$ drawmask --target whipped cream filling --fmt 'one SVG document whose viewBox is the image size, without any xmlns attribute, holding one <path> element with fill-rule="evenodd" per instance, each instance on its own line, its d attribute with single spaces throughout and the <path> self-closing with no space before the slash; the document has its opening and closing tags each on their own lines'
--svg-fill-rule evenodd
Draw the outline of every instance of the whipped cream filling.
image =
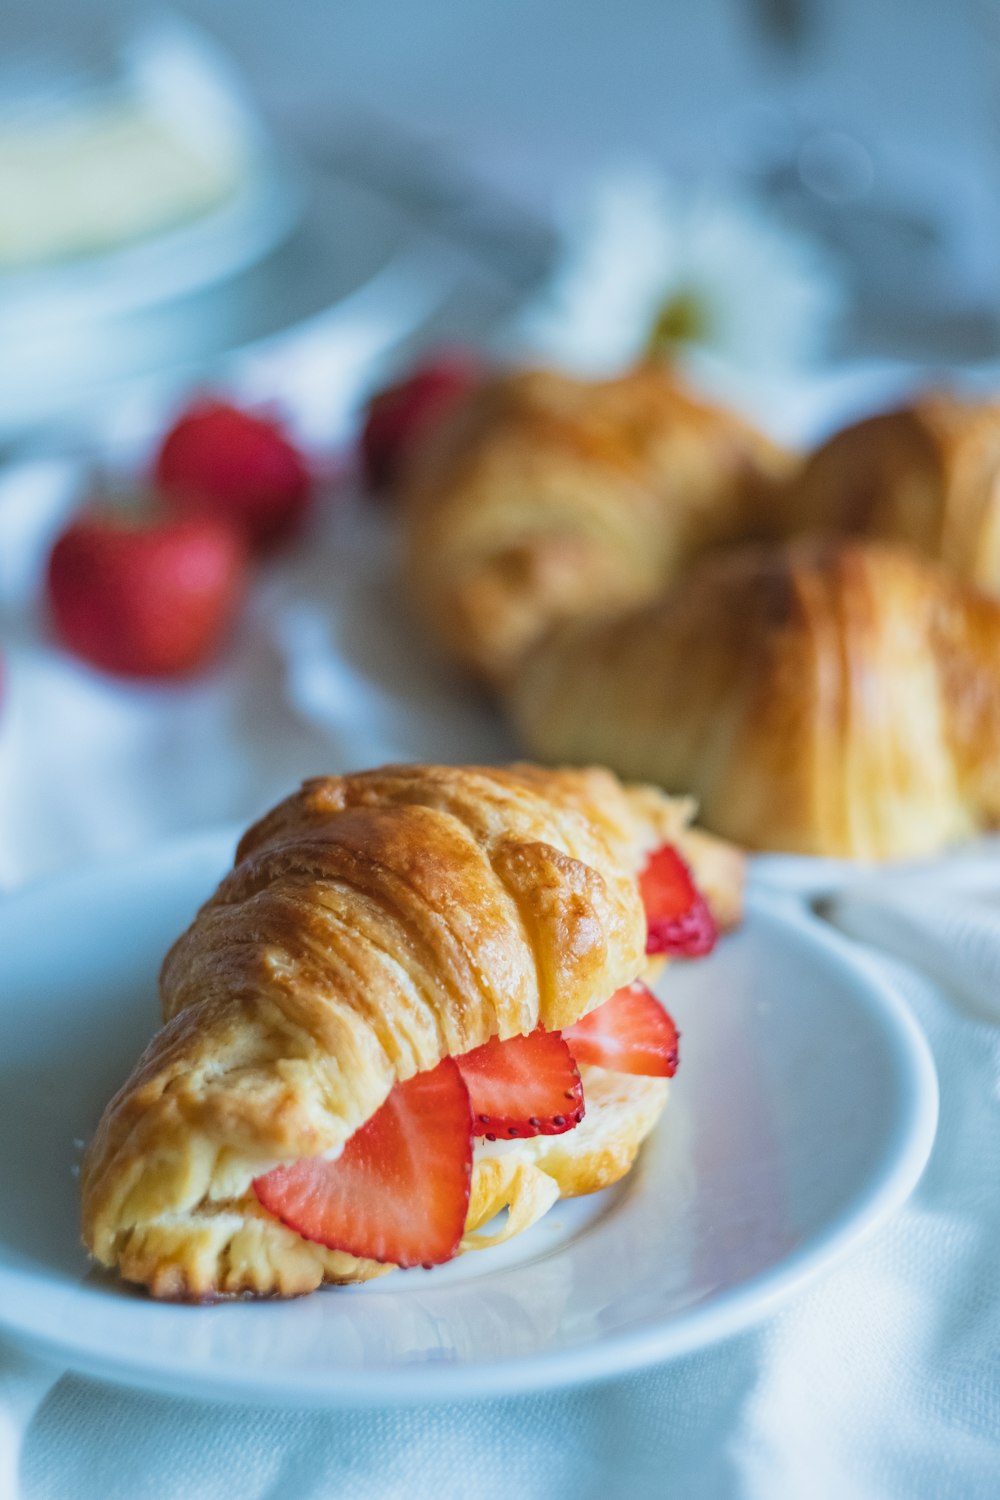
<svg viewBox="0 0 1000 1500">
<path fill-rule="evenodd" d="M 473 1145 L 473 1166 L 478 1161 L 493 1158 L 499 1158 L 517 1152 L 522 1159 L 530 1160 L 537 1152 L 539 1143 L 551 1140 L 549 1136 L 538 1135 L 491 1141 L 476 1136 Z"/>
</svg>

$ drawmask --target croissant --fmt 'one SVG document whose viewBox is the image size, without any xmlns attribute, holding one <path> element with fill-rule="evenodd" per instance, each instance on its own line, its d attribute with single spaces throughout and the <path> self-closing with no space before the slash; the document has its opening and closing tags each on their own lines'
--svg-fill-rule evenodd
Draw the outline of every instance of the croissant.
<svg viewBox="0 0 1000 1500">
<path fill-rule="evenodd" d="M 786 528 L 791 535 L 809 531 L 863 536 L 908 544 L 925 556 L 939 561 L 960 577 L 1000 593 L 1000 404 L 959 399 L 945 394 L 929 394 L 900 409 L 872 416 L 836 433 L 813 453 L 785 490 Z"/>
<path fill-rule="evenodd" d="M 706 827 L 753 848 L 872 859 L 923 854 L 997 823 L 1000 818 L 1000 603 L 911 554 L 888 546 L 812 539 L 781 548 L 747 548 L 706 560 L 661 601 L 608 622 L 568 629 L 537 648 L 511 689 L 511 705 L 524 740 L 540 758 L 577 762 L 596 757 L 625 775 L 692 789 Z"/>
<path fill-rule="evenodd" d="M 626 788 L 605 771 L 557 772 L 522 765 L 504 769 L 404 766 L 310 781 L 244 834 L 231 872 L 168 953 L 161 974 L 162 1026 L 101 1119 L 81 1170 L 83 1240 L 97 1260 L 160 1297 L 199 1299 L 228 1295 L 294 1295 L 328 1282 L 362 1281 L 392 1268 L 391 1255 L 364 1256 L 299 1230 L 260 1187 L 342 1156 L 404 1088 L 441 1086 L 435 1129 L 445 1130 L 453 1100 L 450 1069 L 493 1039 L 523 1038 L 571 1025 L 643 973 L 648 931 L 636 876 L 655 847 L 684 840 L 689 807 L 647 788 Z M 665 1104 L 666 1076 L 631 1076 L 581 1063 L 586 1115 L 573 1130 L 480 1146 L 465 1165 L 458 1228 L 464 1250 L 525 1228 L 559 1196 L 593 1191 L 625 1173 Z M 696 839 L 695 857 L 709 864 L 731 916 L 738 912 L 738 856 Z M 474 1232 L 507 1205 L 507 1229 L 485 1240 Z M 396 1197 L 390 1216 L 398 1234 L 408 1207 Z"/>
<path fill-rule="evenodd" d="M 521 655 L 556 621 L 606 614 L 654 596 L 696 555 L 724 541 L 772 534 L 768 498 L 790 469 L 791 457 L 734 414 L 693 398 L 658 364 L 650 362 L 617 379 L 594 384 L 544 370 L 501 375 L 471 396 L 416 455 L 404 486 L 405 570 L 414 606 L 447 652 L 488 682 L 506 679 Z"/>
</svg>

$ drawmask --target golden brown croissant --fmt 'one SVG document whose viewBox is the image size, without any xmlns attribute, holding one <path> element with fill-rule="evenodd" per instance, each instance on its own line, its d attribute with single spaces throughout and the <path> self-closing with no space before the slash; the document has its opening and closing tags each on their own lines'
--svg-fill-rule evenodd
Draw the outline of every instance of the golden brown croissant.
<svg viewBox="0 0 1000 1500">
<path fill-rule="evenodd" d="M 791 463 L 787 455 L 736 415 L 693 398 L 659 364 L 648 364 L 618 379 L 594 384 L 544 370 L 497 377 L 465 402 L 413 460 L 404 502 L 407 576 L 415 605 L 447 652 L 487 680 L 503 679 L 526 649 L 556 621 L 605 614 L 656 595 L 692 557 L 722 542 L 771 534 L 767 499 Z"/>
<path fill-rule="evenodd" d="M 1000 820 L 1000 603 L 911 554 L 881 545 L 812 540 L 781 548 L 746 548 L 704 561 L 663 600 L 610 622 L 569 630 L 538 647 L 511 691 L 513 708 L 525 741 L 540 758 L 574 762 L 598 758 L 622 774 L 692 789 L 707 827 L 754 848 L 865 858 L 905 856 L 931 851 Z"/>
<path fill-rule="evenodd" d="M 903 408 L 867 418 L 836 433 L 812 455 L 786 489 L 788 533 L 817 532 L 864 536 L 908 544 L 924 556 L 941 562 L 960 577 L 1000 593 L 1000 404 L 959 399 L 945 394 L 928 394 Z"/>
<path fill-rule="evenodd" d="M 309 782 L 243 836 L 233 869 L 165 959 L 160 981 L 164 1024 L 101 1119 L 82 1169 L 84 1240 L 97 1259 L 160 1296 L 196 1298 L 230 1294 L 297 1294 L 322 1283 L 364 1280 L 391 1267 L 303 1237 L 264 1207 L 252 1184 L 281 1164 L 337 1155 L 398 1084 L 489 1041 L 567 1026 L 636 978 L 645 963 L 646 919 L 636 878 L 652 848 L 682 838 L 688 808 L 647 788 L 625 789 L 609 772 L 403 766 Z M 575 1130 L 479 1150 L 473 1163 L 464 1248 L 476 1247 L 470 1233 L 509 1204 L 508 1234 L 527 1226 L 556 1197 L 600 1188 L 625 1172 L 665 1103 L 664 1077 L 631 1077 L 583 1067 L 587 1114 Z M 707 856 L 730 907 L 738 901 L 739 869 L 716 850 Z"/>
</svg>

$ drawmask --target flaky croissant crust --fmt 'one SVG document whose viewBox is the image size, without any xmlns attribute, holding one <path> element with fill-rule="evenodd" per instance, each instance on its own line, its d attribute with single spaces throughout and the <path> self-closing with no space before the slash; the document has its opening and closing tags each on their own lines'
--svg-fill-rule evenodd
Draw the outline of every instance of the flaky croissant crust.
<svg viewBox="0 0 1000 1500">
<path fill-rule="evenodd" d="M 244 835 L 230 873 L 164 961 L 161 980 L 164 1025 L 104 1113 L 82 1169 L 84 1239 L 96 1257 L 163 1295 L 302 1291 L 322 1280 L 360 1279 L 383 1269 L 305 1242 L 264 1213 L 251 1191 L 252 1179 L 280 1162 L 335 1151 L 382 1103 L 394 1083 L 498 1036 L 567 1025 L 640 973 L 644 960 L 645 920 L 634 877 L 652 846 L 679 834 L 688 809 L 644 788 L 626 789 L 608 772 L 402 766 L 309 782 Z"/>
<path fill-rule="evenodd" d="M 545 369 L 514 372 L 487 382 L 413 458 L 403 503 L 407 580 L 416 609 L 449 653 L 488 681 L 505 681 L 525 651 L 555 622 L 600 615 L 656 595 L 694 556 L 725 541 L 772 534 L 768 498 L 790 466 L 790 457 L 734 413 L 697 399 L 658 363 L 650 362 L 612 380 L 591 383 Z"/>
<path fill-rule="evenodd" d="M 813 532 L 874 538 L 907 545 L 965 579 L 1000 593 L 1000 404 L 929 391 L 902 407 L 865 418 L 838 431 L 818 447 L 785 489 L 785 528 L 791 536 Z"/>
<path fill-rule="evenodd" d="M 566 761 L 599 759 L 624 774 L 692 790 L 706 826 L 749 847 L 861 858 L 903 857 L 932 851 L 1000 820 L 1000 603 L 910 553 L 883 545 L 813 540 L 778 549 L 750 548 L 705 561 L 660 602 L 606 623 L 568 631 L 537 648 L 512 690 L 513 707 L 527 746 L 540 757 Z"/>
</svg>

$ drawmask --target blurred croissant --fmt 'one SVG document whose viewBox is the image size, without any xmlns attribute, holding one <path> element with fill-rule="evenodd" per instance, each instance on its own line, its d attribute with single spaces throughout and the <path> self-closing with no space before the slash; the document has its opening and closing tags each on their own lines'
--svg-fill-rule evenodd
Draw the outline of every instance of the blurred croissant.
<svg viewBox="0 0 1000 1500">
<path fill-rule="evenodd" d="M 440 643 L 454 658 L 488 681 L 504 680 L 525 651 L 556 622 L 608 613 L 653 597 L 696 555 L 725 541 L 772 534 L 768 500 L 790 465 L 789 456 L 736 415 L 693 398 L 661 366 L 649 363 L 615 380 L 594 384 L 540 369 L 496 378 L 466 401 L 412 462 L 404 501 L 406 568 L 412 600 Z"/>
<path fill-rule="evenodd" d="M 647 922 L 636 879 L 652 849 L 683 839 L 688 808 L 648 788 L 625 788 L 606 771 L 554 772 L 533 768 L 400 766 L 310 782 L 243 836 L 234 868 L 167 956 L 160 981 L 164 1025 L 102 1116 L 81 1171 L 84 1240 L 96 1259 L 160 1296 L 293 1295 L 330 1282 L 362 1281 L 392 1268 L 390 1255 L 355 1255 L 277 1208 L 257 1186 L 294 1166 L 335 1159 L 403 1081 L 428 1083 L 455 1058 L 490 1041 L 568 1026 L 637 978 L 646 965 Z M 587 1112 L 577 1127 L 480 1151 L 459 1166 L 467 1199 L 456 1200 L 461 1249 L 481 1247 L 473 1232 L 506 1205 L 510 1211 L 504 1235 L 520 1232 L 559 1197 L 596 1190 L 625 1173 L 664 1106 L 667 1078 L 581 1068 Z M 696 871 L 703 856 L 734 915 L 740 875 L 735 856 L 699 839 L 690 855 Z M 415 1234 L 416 1207 L 398 1190 L 389 1200 L 387 1235 Z M 471 1152 L 468 1095 L 461 1093 L 462 1129 Z M 420 1160 L 412 1132 L 408 1157 Z"/>
<path fill-rule="evenodd" d="M 923 555 L 938 561 L 960 577 L 1000 594 L 1000 405 L 930 393 L 900 409 L 867 418 L 836 433 L 813 453 L 785 490 L 785 525 L 789 535 L 810 532 L 863 536 L 907 544 Z"/>
<path fill-rule="evenodd" d="M 810 540 L 782 548 L 744 548 L 704 561 L 661 601 L 606 622 L 563 631 L 534 651 L 511 690 L 512 707 L 525 741 L 540 758 L 569 762 L 600 760 L 623 774 L 692 790 L 705 826 L 753 848 L 868 859 L 924 854 L 1000 821 L 1000 603 L 909 553 L 882 545 Z"/>
</svg>

